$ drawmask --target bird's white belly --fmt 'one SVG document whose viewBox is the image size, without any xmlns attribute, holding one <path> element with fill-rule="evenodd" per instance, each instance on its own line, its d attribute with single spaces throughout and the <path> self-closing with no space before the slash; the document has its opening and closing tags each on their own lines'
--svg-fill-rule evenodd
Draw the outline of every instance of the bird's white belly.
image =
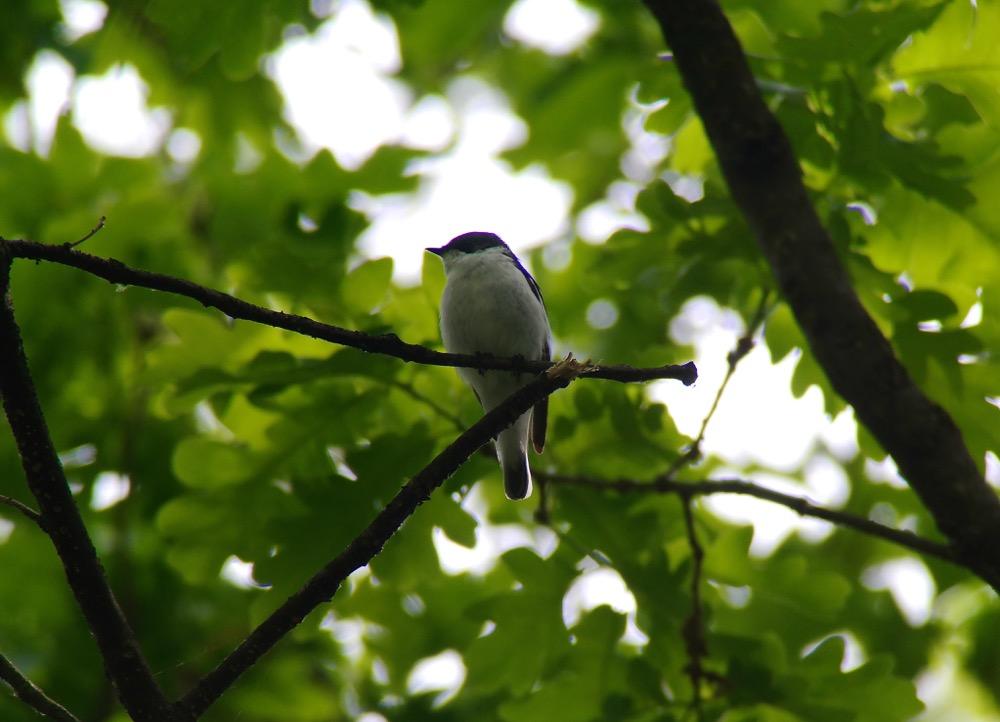
<svg viewBox="0 0 1000 722">
<path fill-rule="evenodd" d="M 543 356 L 548 334 L 548 326 L 542 305 L 532 294 L 521 272 L 512 264 L 481 264 L 454 278 L 449 278 L 442 301 L 442 335 L 446 349 L 453 353 L 486 354 L 498 356 L 521 356 L 527 359 L 538 359 Z"/>
<path fill-rule="evenodd" d="M 519 356 L 529 360 L 545 359 L 549 333 L 544 307 L 534 296 L 525 278 L 513 263 L 484 262 L 471 257 L 464 267 L 450 273 L 442 300 L 441 331 L 446 350 L 453 353 L 484 354 L 503 357 Z M 474 369 L 458 369 L 461 376 L 477 393 L 486 408 L 492 408 L 525 383 L 527 376 L 508 372 L 480 372 Z"/>
</svg>

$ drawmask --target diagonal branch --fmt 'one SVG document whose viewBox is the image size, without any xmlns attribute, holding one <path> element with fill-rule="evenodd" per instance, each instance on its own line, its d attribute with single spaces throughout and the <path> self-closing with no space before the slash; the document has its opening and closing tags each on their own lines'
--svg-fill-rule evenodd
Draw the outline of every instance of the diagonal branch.
<svg viewBox="0 0 1000 722">
<path fill-rule="evenodd" d="M 159 722 L 179 720 L 156 683 L 135 638 L 108 584 L 102 567 L 70 490 L 53 444 L 34 388 L 9 294 L 10 260 L 0 257 L 0 397 L 13 433 L 29 487 L 39 504 L 41 524 L 47 531 L 58 553 L 70 586 L 98 644 L 109 676 L 113 682 L 124 707 L 136 722 Z"/>
<path fill-rule="evenodd" d="M 61 722 L 79 722 L 78 718 L 48 696 L 28 679 L 4 656 L 0 654 L 0 679 L 10 687 L 18 698 L 44 717 Z"/>
<path fill-rule="evenodd" d="M 569 486 L 575 486 L 621 493 L 653 493 L 676 494 L 683 497 L 708 495 L 722 493 L 746 495 L 772 502 L 789 508 L 801 515 L 821 519 L 841 527 L 847 528 L 888 541 L 916 552 L 962 566 L 968 566 L 965 561 L 952 546 L 933 541 L 908 531 L 895 529 L 857 515 L 816 505 L 804 498 L 781 492 L 741 479 L 725 479 L 684 482 L 659 478 L 648 482 L 629 479 L 610 480 L 535 471 L 535 476 L 543 477 L 547 483 Z"/>
<path fill-rule="evenodd" d="M 854 407 L 859 419 L 899 465 L 900 471 L 952 543 L 963 564 L 1000 591 L 1000 500 L 984 479 L 966 447 L 960 431 L 948 413 L 920 390 L 894 355 L 891 346 L 861 304 L 845 268 L 811 204 L 796 157 L 786 135 L 762 99 L 737 38 L 716 0 L 644 0 L 659 24 L 706 131 L 734 199 L 746 219 L 816 357 L 836 391 Z"/>
<path fill-rule="evenodd" d="M 178 704 L 193 717 L 198 717 L 212 704 L 247 670 L 319 605 L 331 599 L 349 575 L 369 562 L 421 503 L 483 445 L 541 400 L 586 372 L 587 367 L 571 360 L 559 363 L 512 395 L 461 434 L 426 466 L 414 475 L 364 530 L 334 559 L 318 572 L 266 619 L 227 657 L 195 686 Z"/>
<path fill-rule="evenodd" d="M 305 317 L 264 308 L 219 291 L 179 278 L 132 268 L 117 260 L 98 257 L 75 250 L 69 245 L 56 246 L 21 240 L 0 240 L 11 257 L 50 261 L 78 268 L 113 283 L 148 288 L 191 298 L 208 307 L 216 308 L 232 318 L 256 322 L 364 351 L 392 356 L 405 361 L 429 365 L 518 371 L 537 374 L 549 369 L 551 362 L 442 353 L 420 345 L 404 342 L 394 334 L 373 335 L 327 324 Z M 689 362 L 681 365 L 667 365 L 650 368 L 638 368 L 622 365 L 588 367 L 583 376 L 623 382 L 642 382 L 659 379 L 677 379 L 690 386 L 697 379 L 696 365 Z"/>
</svg>

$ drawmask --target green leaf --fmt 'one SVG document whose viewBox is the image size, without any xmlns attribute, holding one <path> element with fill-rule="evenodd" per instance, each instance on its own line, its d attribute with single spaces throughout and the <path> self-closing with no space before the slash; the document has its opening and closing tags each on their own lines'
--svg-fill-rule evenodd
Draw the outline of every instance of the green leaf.
<svg viewBox="0 0 1000 722">
<path fill-rule="evenodd" d="M 596 392 L 587 385 L 581 385 L 574 390 L 573 399 L 580 419 L 584 421 L 592 421 L 600 417 L 603 412 L 604 408 Z"/>
<path fill-rule="evenodd" d="M 881 9 L 873 9 L 862 6 L 846 13 L 823 13 L 820 18 L 822 29 L 816 37 L 799 37 L 784 35 L 778 38 L 777 47 L 782 54 L 809 62 L 854 64 L 862 66 L 872 64 L 896 50 L 908 36 L 929 26 L 948 4 L 938 3 L 927 5 L 912 3 Z M 852 53 L 846 54 L 842 51 L 849 43 Z"/>
<path fill-rule="evenodd" d="M 623 616 L 615 613 L 608 607 L 602 605 L 590 613 L 573 629 L 576 640 L 566 665 L 552 679 L 544 681 L 537 691 L 523 699 L 505 704 L 500 709 L 501 718 L 512 721 L 540 721 L 558 719 L 582 722 L 600 717 L 605 697 L 610 688 L 619 683 L 624 670 L 622 660 L 615 655 L 615 650 L 624 630 L 625 621 Z"/>
<path fill-rule="evenodd" d="M 957 314 L 958 308 L 953 300 L 945 294 L 931 290 L 918 289 L 894 299 L 894 304 L 902 308 L 911 321 L 945 320 Z"/>
<path fill-rule="evenodd" d="M 997 47 L 993 40 L 1000 25 L 1000 9 L 991 4 L 973 6 L 960 3 L 947 3 L 937 20 L 930 28 L 915 34 L 911 42 L 894 57 L 893 66 L 900 78 L 919 78 L 934 82 L 954 93 L 967 97 L 979 114 L 995 126 L 1000 117 L 1000 95 L 995 84 L 995 71 L 998 59 Z M 953 42 L 956 37 L 962 37 L 963 41 L 960 45 Z"/>
<path fill-rule="evenodd" d="M 209 489 L 237 485 L 247 481 L 254 472 L 254 466 L 247 451 L 236 446 L 199 437 L 191 437 L 181 442 L 175 450 L 172 465 L 174 472 L 181 481 L 189 486 Z"/>
<path fill-rule="evenodd" d="M 476 543 L 476 531 L 478 524 L 476 519 L 465 511 L 461 506 L 450 497 L 442 496 L 435 501 L 435 520 L 440 527 L 451 540 L 468 548 L 474 547 Z"/>
<path fill-rule="evenodd" d="M 690 116 L 677 133 L 675 140 L 676 148 L 671 159 L 671 167 L 680 173 L 685 174 L 703 175 L 714 161 L 714 155 L 700 120 L 694 116 Z"/>
<path fill-rule="evenodd" d="M 203 3 L 192 0 L 112 3 L 102 22 L 81 35 L 78 2 L 0 2 L 0 197 L 0 235 L 58 245 L 79 239 L 104 215 L 107 225 L 77 250 L 214 288 L 266 308 L 440 348 L 439 305 L 446 278 L 441 262 L 427 255 L 419 280 L 393 281 L 392 259 L 369 259 L 359 239 L 400 229 L 399 243 L 437 246 L 452 231 L 410 213 L 427 200 L 450 207 L 449 223 L 481 228 L 513 215 L 506 240 L 533 246 L 525 260 L 543 289 L 558 351 L 603 363 L 651 366 L 703 357 L 704 383 L 729 350 L 712 341 L 734 311 L 747 316 L 775 280 L 728 188 L 657 21 L 640 2 L 578 0 L 593 29 L 582 44 L 559 53 L 538 49 L 518 28 L 528 3 L 487 0 L 462 13 L 451 0 Z M 482 411 L 454 370 L 406 363 L 242 320 L 161 290 L 116 287 L 82 269 L 21 260 L 13 264 L 11 294 L 40 403 L 92 542 L 164 691 L 184 691 L 357 537 L 402 486 Z M 311 722 L 374 716 L 394 720 L 615 720 L 677 722 L 691 716 L 686 625 L 692 614 L 691 550 L 677 496 L 550 484 L 523 504 L 505 499 L 495 459 L 476 453 L 417 509 L 372 559 L 213 705 L 212 719 Z M 1000 7 L 995 2 L 724 0 L 723 9 L 747 56 L 757 87 L 791 142 L 812 200 L 863 304 L 921 389 L 952 416 L 981 471 L 1000 449 L 1000 202 Z M 749 557 L 750 530 L 704 512 L 697 523 L 705 553 L 700 600 L 707 649 L 702 706 L 705 720 L 904 722 L 921 715 L 913 683 L 945 648 L 958 691 L 927 718 L 997 718 L 1000 700 L 966 689 L 996 687 L 996 606 L 968 570 L 925 559 L 937 590 L 933 623 L 910 628 L 888 593 L 858 581 L 899 551 L 886 541 L 835 527 L 827 536 L 790 535 L 766 558 Z M 82 720 L 112 717 L 99 655 L 45 534 L 10 507 L 0 505 L 0 651 Z M 551 397 L 547 453 L 529 457 L 535 472 L 642 481 L 664 474 L 690 441 L 674 425 L 698 428 L 698 390 L 584 380 Z M 385 112 L 370 118 L 348 97 L 331 99 L 378 148 L 353 170 L 305 140 L 270 68 L 276 49 L 305 38 L 344 61 L 319 70 L 380 90 Z M 886 455 L 861 425 L 857 457 L 829 456 L 851 483 L 843 511 L 935 536 L 933 514 L 910 489 L 868 480 L 866 462 Z M 156 138 L 145 156 L 111 155 L 94 142 L 94 128 L 111 129 L 85 103 L 94 79 L 114 81 L 123 67 L 141 77 L 136 109 L 148 109 Z M 844 409 L 786 304 L 776 306 L 764 331 L 774 361 L 797 354 L 791 393 L 820 389 L 828 414 Z M 799 482 L 813 463 L 777 468 L 764 458 L 743 469 L 723 433 L 682 477 L 772 473 Z M 461 658 L 467 680 L 446 697 L 412 688 L 418 663 L 444 653 Z M 0 433 L 0 494 L 32 504 L 14 437 Z M 66 76 L 74 107 L 47 130 L 38 88 Z M 520 201 L 551 176 L 572 207 L 567 215 Z M 474 221 L 457 194 L 455 179 L 499 209 Z M 455 573 L 441 535 L 474 550 L 475 571 Z M 0 695 L 0 720 L 27 722 L 34 713 L 11 695 Z M 594 329 L 586 312 L 599 299 L 618 311 L 611 328 Z M 842 635 L 856 639 L 868 662 L 845 673 Z M 99 510 L 109 481 L 128 477 L 129 495 Z M 767 403 L 752 410 L 754 424 L 770 424 Z M 754 385 L 756 369 L 740 366 L 737 381 Z M 330 86 L 319 83 L 313 101 L 327 103 Z"/>
<path fill-rule="evenodd" d="M 765 337 L 774 362 L 782 361 L 793 349 L 804 347 L 805 342 L 801 332 L 789 308 L 785 303 L 775 307 L 768 316 L 765 326 Z"/>
<path fill-rule="evenodd" d="M 705 572 L 711 577 L 723 583 L 736 586 L 747 584 L 750 580 L 751 565 L 749 558 L 749 547 L 753 537 L 753 526 L 723 530 L 706 549 Z"/>
<path fill-rule="evenodd" d="M 507 688 L 517 696 L 526 693 L 543 673 L 569 648 L 569 638 L 561 617 L 562 598 L 573 575 L 572 570 L 546 563 L 527 549 L 514 549 L 501 558 L 522 586 L 519 590 L 500 595 L 477 609 L 478 614 L 493 621 L 496 626 L 494 633 L 473 641 L 466 655 L 468 671 L 467 686 L 478 691 L 487 692 Z"/>
<path fill-rule="evenodd" d="M 341 297 L 346 305 L 357 312 L 364 313 L 372 313 L 381 302 L 388 290 L 392 274 L 393 262 L 391 258 L 381 258 L 363 263 L 348 274 L 345 278 L 341 287 Z"/>
</svg>

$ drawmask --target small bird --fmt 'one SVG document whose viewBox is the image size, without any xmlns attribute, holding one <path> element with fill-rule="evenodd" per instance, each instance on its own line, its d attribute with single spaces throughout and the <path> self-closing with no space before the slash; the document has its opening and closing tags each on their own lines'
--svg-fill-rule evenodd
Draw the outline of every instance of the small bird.
<svg viewBox="0 0 1000 722">
<path fill-rule="evenodd" d="M 440 322 L 443 342 L 448 352 L 464 354 L 486 354 L 498 357 L 518 357 L 528 360 L 551 360 L 551 333 L 542 294 L 535 280 L 499 236 L 486 232 L 470 232 L 454 237 L 446 246 L 426 249 L 442 258 L 447 279 L 441 302 Z M 507 497 L 513 500 L 525 499 L 531 492 L 531 480 L 527 457 L 529 434 L 536 453 L 542 453 L 546 433 L 548 402 L 545 398 L 498 435 L 496 446 Z M 458 368 L 458 374 L 472 389 L 485 411 L 491 410 L 528 382 L 530 375 L 504 371 L 482 371 L 470 368 Z"/>
</svg>

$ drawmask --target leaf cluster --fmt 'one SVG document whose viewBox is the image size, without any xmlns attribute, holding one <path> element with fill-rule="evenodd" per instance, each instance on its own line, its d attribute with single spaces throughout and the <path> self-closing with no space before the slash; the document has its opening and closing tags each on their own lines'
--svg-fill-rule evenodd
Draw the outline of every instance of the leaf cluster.
<svg viewBox="0 0 1000 722">
<path fill-rule="evenodd" d="M 882 541 L 837 528 L 817 541 L 793 535 L 765 560 L 748 554 L 753 532 L 698 508 L 696 529 L 705 551 L 702 600 L 711 684 L 692 690 L 683 626 L 691 611 L 692 556 L 679 499 L 668 495 L 627 496 L 549 485 L 546 527 L 534 519 L 535 506 L 504 501 L 494 460 L 477 454 L 422 507 L 374 560 L 213 706 L 204 719 L 284 722 L 356 718 L 369 711 L 393 720 L 685 720 L 698 693 L 706 720 L 907 721 L 921 710 L 913 680 L 949 650 L 958 656 L 958 676 L 995 715 L 997 606 L 965 572 L 939 561 L 922 561 L 939 594 L 931 621 L 913 628 L 885 589 L 865 587 L 866 570 L 909 554 Z M 407 364 L 240 321 L 151 291 L 118 288 L 66 267 L 16 264 L 12 292 L 44 410 L 83 515 L 119 598 L 167 695 L 179 696 L 364 527 L 391 495 L 481 412 L 453 370 Z M 357 241 L 371 221 L 357 197 L 390 199 L 422 188 L 421 163 L 438 155 L 400 143 L 383 146 L 357 168 L 343 168 L 328 150 L 312 153 L 296 136 L 263 59 L 289 37 L 321 28 L 320 2 L 112 2 L 102 29 L 72 42 L 64 37 L 55 0 L 0 4 L 0 108 L 9 111 L 25 98 L 24 73 L 41 47 L 60 53 L 81 77 L 130 63 L 149 86 L 148 101 L 200 139 L 197 157 L 180 163 L 164 148 L 140 159 L 105 155 L 87 145 L 70 116 L 61 116 L 47 153 L 0 141 L 0 234 L 59 243 L 76 240 L 103 214 L 108 226 L 85 243 L 87 251 L 214 286 L 264 305 L 438 348 L 437 307 L 444 278 L 437 264 L 425 263 L 419 285 L 394 282 L 392 259 L 367 257 Z M 989 3 L 732 0 L 724 4 L 767 100 L 794 144 L 810 192 L 867 308 L 917 382 L 956 419 L 978 463 L 1000 450 L 1000 219 L 994 199 L 1000 182 L 999 8 Z M 749 318 L 773 281 L 731 200 L 705 134 L 653 22 L 639 3 L 588 0 L 601 25 L 580 49 L 558 58 L 515 41 L 501 29 L 510 0 L 487 0 L 462 13 L 448 0 L 382 0 L 371 5 L 398 35 L 402 64 L 395 78 L 417 98 L 447 95 L 455 79 L 475 76 L 500 89 L 529 132 L 503 159 L 516 169 L 539 162 L 573 190 L 573 220 L 627 192 L 641 221 L 594 243 L 566 236 L 529 255 L 561 347 L 594 360 L 648 366 L 688 360 L 693 350 L 670 335 L 670 325 L 692 298 L 707 297 Z M 0 506 L 0 651 L 83 720 L 124 720 L 45 534 Z M 551 397 L 550 444 L 537 468 L 596 477 L 646 479 L 669 468 L 689 444 L 665 406 L 640 387 L 587 381 Z M 851 484 L 844 510 L 934 535 L 931 519 L 910 490 L 869 479 L 865 461 L 885 454 L 862 428 L 859 454 L 840 463 Z M 830 415 L 844 411 L 787 308 L 780 301 L 768 316 L 763 340 L 775 361 L 795 353 L 794 394 L 818 385 Z M 635 606 L 596 604 L 571 617 L 568 601 L 597 567 L 619 575 Z M 421 661 L 451 650 L 463 660 L 463 683 L 447 694 L 415 688 L 412 675 Z M 0 435 L 0 494 L 29 500 L 12 440 Z M 455 572 L 448 561 L 498 541 L 507 549 L 485 569 Z M 628 164 L 642 128 L 670 146 L 640 170 Z M 105 509 L 99 491 L 112 477 L 129 480 L 128 498 Z M 252 564 L 252 578 L 233 584 L 219 577 L 236 560 Z M 4 695 L 0 719 L 31 720 L 31 710 Z M 589 310 L 599 300 L 615 311 L 612 325 L 598 329 Z M 845 638 L 864 650 L 860 666 L 845 671 Z M 687 474 L 706 477 L 727 465 L 711 455 Z M 812 457 L 832 454 L 819 441 Z"/>
</svg>

